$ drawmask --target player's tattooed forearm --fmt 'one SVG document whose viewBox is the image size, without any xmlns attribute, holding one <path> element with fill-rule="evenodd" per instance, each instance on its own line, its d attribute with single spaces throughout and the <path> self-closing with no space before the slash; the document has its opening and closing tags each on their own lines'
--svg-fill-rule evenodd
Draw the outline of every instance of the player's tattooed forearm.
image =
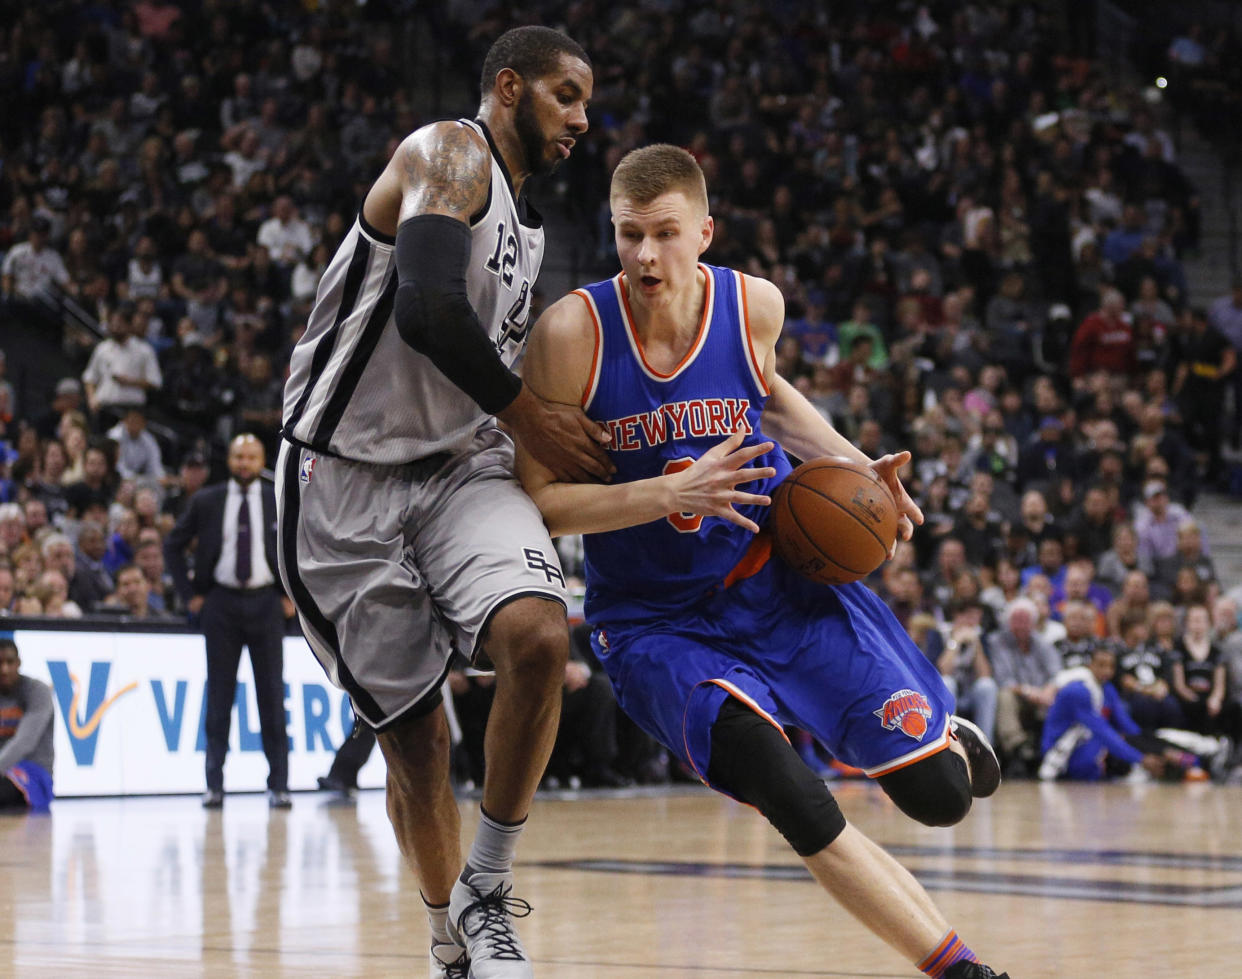
<svg viewBox="0 0 1242 979">
<path fill-rule="evenodd" d="M 407 191 L 406 198 L 408 209 L 416 213 L 431 210 L 466 215 L 473 213 L 483 202 L 490 173 L 486 152 L 479 144 L 472 131 L 465 126 L 459 124 L 442 128 L 434 144 L 416 143 L 406 149 L 404 160 Z"/>
</svg>

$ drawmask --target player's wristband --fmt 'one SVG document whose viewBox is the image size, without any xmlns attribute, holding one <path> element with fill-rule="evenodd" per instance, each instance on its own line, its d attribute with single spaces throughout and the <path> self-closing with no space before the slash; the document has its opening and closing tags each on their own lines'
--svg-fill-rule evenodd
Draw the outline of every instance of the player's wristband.
<svg viewBox="0 0 1242 979">
<path fill-rule="evenodd" d="M 468 299 L 466 277 L 472 241 L 468 226 L 450 216 L 426 214 L 406 219 L 398 228 L 395 254 L 398 278 L 394 309 L 397 328 L 404 342 L 427 357 L 456 386 L 474 400 L 485 411 L 495 415 L 515 401 L 522 383 L 519 377 L 505 366 Z"/>
</svg>

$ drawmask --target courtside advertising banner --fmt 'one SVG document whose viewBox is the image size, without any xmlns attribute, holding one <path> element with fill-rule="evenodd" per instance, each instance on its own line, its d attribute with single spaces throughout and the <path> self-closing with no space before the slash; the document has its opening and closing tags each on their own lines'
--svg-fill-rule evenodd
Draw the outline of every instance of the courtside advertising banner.
<svg viewBox="0 0 1242 979">
<path fill-rule="evenodd" d="M 55 702 L 55 792 L 58 797 L 188 793 L 204 791 L 205 646 L 201 635 L 17 630 L 13 634 L 21 655 L 21 672 L 50 684 Z M 289 748 L 289 788 L 315 789 L 317 776 L 326 775 L 337 749 L 353 725 L 353 715 L 344 693 L 330 684 L 302 637 L 284 639 L 285 716 Z M 268 764 L 263 753 L 249 657 L 242 654 L 225 771 L 225 792 L 265 790 Z M 385 769 L 377 749 L 359 775 L 359 787 L 383 786 Z"/>
</svg>

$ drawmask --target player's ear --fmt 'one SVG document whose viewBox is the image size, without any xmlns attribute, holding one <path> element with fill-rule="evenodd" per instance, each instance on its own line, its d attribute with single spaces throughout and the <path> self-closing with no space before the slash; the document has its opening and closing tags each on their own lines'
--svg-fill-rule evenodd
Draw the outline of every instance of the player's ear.
<svg viewBox="0 0 1242 979">
<path fill-rule="evenodd" d="M 511 68 L 506 67 L 501 69 L 497 74 L 494 82 L 493 93 L 501 105 L 511 108 L 517 105 L 522 93 L 524 83 L 522 77 Z"/>
<path fill-rule="evenodd" d="M 701 255 L 707 250 L 713 240 L 714 232 L 714 222 L 712 216 L 708 215 L 704 217 L 701 232 L 701 239 L 698 254 Z"/>
</svg>

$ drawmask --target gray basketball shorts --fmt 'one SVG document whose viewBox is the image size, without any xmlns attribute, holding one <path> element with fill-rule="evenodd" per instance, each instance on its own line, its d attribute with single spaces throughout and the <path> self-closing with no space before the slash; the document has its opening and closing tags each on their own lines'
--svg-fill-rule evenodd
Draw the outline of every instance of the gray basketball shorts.
<svg viewBox="0 0 1242 979">
<path fill-rule="evenodd" d="M 485 428 L 465 452 L 398 466 L 371 465 L 320 454 L 284 441 L 275 472 L 279 523 L 279 569 L 285 588 L 297 608 L 305 636 L 331 681 L 348 693 L 359 716 L 379 731 L 408 711 L 434 703 L 455 650 L 474 663 L 480 654 L 479 642 L 493 614 L 509 600 L 534 595 L 566 604 L 564 577 L 540 513 L 513 476 L 513 443 L 496 428 Z"/>
</svg>

